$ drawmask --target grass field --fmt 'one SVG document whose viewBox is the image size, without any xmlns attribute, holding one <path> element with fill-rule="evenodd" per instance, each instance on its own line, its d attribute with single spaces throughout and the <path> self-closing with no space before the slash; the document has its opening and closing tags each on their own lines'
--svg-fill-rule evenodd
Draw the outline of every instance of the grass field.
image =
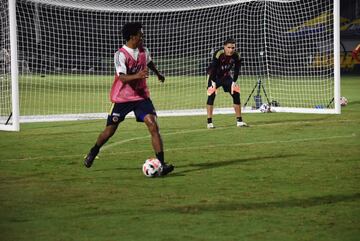
<svg viewBox="0 0 360 241">
<path fill-rule="evenodd" d="M 113 76 L 91 75 L 51 74 L 42 76 L 34 74 L 25 74 L 20 77 L 19 83 L 20 99 L 20 111 L 22 116 L 88 113 L 104 113 L 109 111 L 109 93 L 113 80 Z M 333 97 L 333 79 L 325 76 L 313 77 L 306 77 L 286 76 L 280 77 L 272 76 L 269 80 L 263 79 L 262 83 L 265 88 L 270 101 L 275 100 L 283 107 L 312 108 L 318 105 L 327 106 L 331 101 Z M 167 76 L 164 84 L 161 84 L 153 74 L 147 82 L 151 93 L 151 98 L 156 104 L 157 110 L 192 109 L 199 109 L 204 108 L 207 96 L 206 92 L 207 80 L 206 76 Z M 242 100 L 244 104 L 256 85 L 258 80 L 256 76 L 246 76 L 240 75 L 238 82 L 241 86 L 241 92 Z M 216 98 L 216 103 L 217 107 L 229 107 L 229 96 L 220 89 Z M 0 115 L 8 117 L 10 111 L 4 107 L 0 109 Z M 254 106 L 253 98 L 250 98 L 247 107 Z M 262 89 L 261 94 L 264 102 L 266 100 Z M 256 87 L 252 97 L 258 92 Z M 332 104 L 329 108 L 333 108 Z"/>
<path fill-rule="evenodd" d="M 104 147 L 92 168 L 87 169 L 82 166 L 82 160 L 104 126 L 104 120 L 23 124 L 19 133 L 0 132 L 0 241 L 38 241 L 83 240 L 114 241 L 163 241 L 174 240 L 209 241 L 267 240 L 286 241 L 292 240 L 341 241 L 360 240 L 360 77 L 342 77 L 342 95 L 347 97 L 349 102 L 340 115 L 287 114 L 279 113 L 245 114 L 244 118 L 251 128 L 235 128 L 234 115 L 218 115 L 214 117 L 215 130 L 206 130 L 204 116 L 160 118 L 159 122 L 164 141 L 166 159 L 177 167 L 167 178 L 145 178 L 141 172 L 142 161 L 153 155 L 149 135 L 145 126 L 128 118 L 119 128 L 117 133 Z"/>
</svg>

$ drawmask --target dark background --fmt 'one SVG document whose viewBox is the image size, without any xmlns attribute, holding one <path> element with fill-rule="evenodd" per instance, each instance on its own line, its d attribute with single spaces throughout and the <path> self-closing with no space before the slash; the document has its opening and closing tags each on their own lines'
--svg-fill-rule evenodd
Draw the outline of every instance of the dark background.
<svg viewBox="0 0 360 241">
<path fill-rule="evenodd" d="M 356 19 L 360 18 L 360 1 L 358 0 L 340 0 L 340 14 L 343 18 L 344 17 L 351 19 Z"/>
<path fill-rule="evenodd" d="M 323 31 L 333 31 L 325 26 L 316 27 L 296 36 L 289 36 L 286 31 L 300 25 L 310 19 L 320 15 L 325 10 L 324 6 L 331 0 L 313 0 L 314 7 L 307 8 L 308 14 L 290 21 L 283 19 L 266 18 L 267 32 L 263 32 L 264 17 L 260 14 L 265 11 L 269 17 L 274 10 L 270 8 L 264 8 L 264 4 L 257 2 L 243 4 L 183 12 L 145 14 L 122 12 L 103 12 L 44 5 L 22 0 L 17 0 L 19 58 L 21 71 L 27 71 L 44 74 L 49 73 L 80 73 L 113 74 L 113 53 L 124 43 L 121 36 L 121 26 L 128 21 L 139 21 L 143 23 L 146 36 L 145 43 L 164 72 L 169 75 L 193 75 L 204 74 L 207 65 L 211 58 L 211 54 L 216 48 L 221 47 L 224 40 L 228 37 L 232 37 L 239 41 L 238 48 L 247 65 L 242 70 L 243 74 L 263 74 L 270 69 L 271 74 L 280 74 L 305 75 L 310 72 L 307 61 L 320 53 L 331 54 L 331 36 L 321 37 Z M 341 45 L 342 57 L 347 56 L 360 40 L 359 28 L 355 28 L 350 31 L 341 31 Z M 341 0 L 340 4 L 342 17 L 352 20 L 360 18 L 360 0 Z M 333 70 L 327 66 L 321 66 L 316 69 L 317 73 L 328 75 Z M 299 8 L 309 0 L 301 0 L 292 4 L 292 10 Z M 294 62 L 294 52 L 299 57 L 304 59 L 304 66 Z M 356 65 L 351 68 L 343 69 L 344 73 L 356 72 L 360 70 Z M 0 0 L 4 11 L 7 0 Z M 260 55 L 267 44 L 266 55 Z M 2 11 L 2 19 L 7 14 Z M 273 3 L 274 9 L 279 6 Z M 6 38 L 3 32 L 1 38 Z M 285 5 L 282 9 L 290 8 Z M 236 28 L 231 26 L 241 26 Z"/>
</svg>

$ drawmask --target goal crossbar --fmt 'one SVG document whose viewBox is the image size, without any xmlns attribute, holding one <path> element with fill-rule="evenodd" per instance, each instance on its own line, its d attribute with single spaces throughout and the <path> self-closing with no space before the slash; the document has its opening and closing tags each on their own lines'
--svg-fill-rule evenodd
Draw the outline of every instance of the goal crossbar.
<svg viewBox="0 0 360 241">
<path fill-rule="evenodd" d="M 243 105 L 248 100 L 244 113 L 258 113 L 260 104 L 277 104 L 272 107 L 273 112 L 284 112 L 326 114 L 341 114 L 340 101 L 339 0 L 314 1 L 310 0 L 244 0 L 152 1 L 148 0 L 140 1 L 111 0 L 80 1 L 58 0 L 2 0 L 6 3 L 1 10 L 1 37 L 5 40 L 0 43 L 0 130 L 19 130 L 19 122 L 30 122 L 97 119 L 103 118 L 110 107 L 108 94 L 113 80 L 114 70 L 113 53 L 125 43 L 121 37 L 121 27 L 128 21 L 138 21 L 143 24 L 146 44 L 158 69 L 167 77 L 164 85 L 158 82 L 155 75 L 151 74 L 148 80 L 151 97 L 160 116 L 193 115 L 206 115 L 207 67 L 211 61 L 213 52 L 222 47 L 227 37 L 237 40 L 236 47 L 243 61 L 238 81 L 241 88 L 241 100 Z M 215 112 L 224 114 L 233 112 L 231 98 L 220 89 L 215 101 Z M 259 79 L 266 90 L 267 97 L 254 88 Z"/>
</svg>

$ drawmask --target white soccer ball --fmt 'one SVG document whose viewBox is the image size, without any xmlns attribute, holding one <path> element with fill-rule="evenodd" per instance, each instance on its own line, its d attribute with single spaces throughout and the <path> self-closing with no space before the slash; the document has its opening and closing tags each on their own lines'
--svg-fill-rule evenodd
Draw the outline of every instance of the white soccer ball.
<svg viewBox="0 0 360 241">
<path fill-rule="evenodd" d="M 348 100 L 344 97 L 340 97 L 340 102 L 341 106 L 346 106 L 348 104 Z"/>
<path fill-rule="evenodd" d="M 261 105 L 260 108 L 259 108 L 262 113 L 270 112 L 270 106 L 267 104 L 265 103 Z"/>
<path fill-rule="evenodd" d="M 150 158 L 146 160 L 145 161 L 143 165 L 142 170 L 145 176 L 148 177 L 154 177 L 159 176 L 162 170 L 162 166 L 160 161 L 156 158 Z"/>
</svg>

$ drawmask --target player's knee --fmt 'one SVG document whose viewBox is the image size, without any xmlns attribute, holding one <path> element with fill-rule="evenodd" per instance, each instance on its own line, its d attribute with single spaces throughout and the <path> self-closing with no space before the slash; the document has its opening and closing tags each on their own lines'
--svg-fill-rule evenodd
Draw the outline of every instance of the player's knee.
<svg viewBox="0 0 360 241">
<path fill-rule="evenodd" d="M 147 115 L 144 119 L 144 121 L 148 128 L 150 133 L 155 133 L 159 132 L 159 128 L 157 123 L 156 118 L 154 115 L 149 115 L 151 114 Z"/>
<path fill-rule="evenodd" d="M 240 94 L 236 92 L 235 91 L 233 95 L 232 93 L 233 103 L 233 104 L 240 105 Z"/>
<path fill-rule="evenodd" d="M 207 101 L 207 105 L 213 105 L 214 104 L 215 96 L 216 96 L 214 92 L 212 95 L 211 93 L 210 97 L 209 95 Z"/>
<path fill-rule="evenodd" d="M 112 125 L 108 125 L 105 129 L 103 133 L 105 138 L 108 139 L 113 136 L 116 131 L 116 130 L 118 126 L 119 125 L 113 124 Z"/>
</svg>

